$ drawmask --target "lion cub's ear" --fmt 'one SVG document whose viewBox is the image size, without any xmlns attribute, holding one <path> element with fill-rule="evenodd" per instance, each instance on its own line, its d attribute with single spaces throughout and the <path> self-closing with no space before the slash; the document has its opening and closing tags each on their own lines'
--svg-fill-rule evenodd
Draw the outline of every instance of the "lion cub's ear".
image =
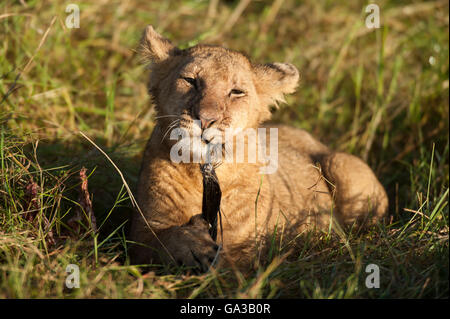
<svg viewBox="0 0 450 319">
<path fill-rule="evenodd" d="M 178 51 L 179 49 L 174 46 L 169 40 L 165 38 L 155 31 L 151 25 L 148 25 L 144 31 L 140 42 L 140 46 L 139 51 L 145 62 L 159 62 L 165 60 Z"/>
<path fill-rule="evenodd" d="M 256 88 L 263 101 L 268 104 L 276 104 L 277 101 L 284 102 L 284 94 L 293 93 L 298 85 L 299 79 L 299 72 L 295 66 L 289 63 L 273 63 L 269 64 L 259 65 L 254 66 Z"/>
</svg>

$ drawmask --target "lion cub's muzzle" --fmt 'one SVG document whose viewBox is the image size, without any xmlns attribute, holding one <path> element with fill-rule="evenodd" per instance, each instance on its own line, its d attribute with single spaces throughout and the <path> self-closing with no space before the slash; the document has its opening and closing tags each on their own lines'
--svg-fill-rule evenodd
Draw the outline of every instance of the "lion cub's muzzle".
<svg viewBox="0 0 450 319">
<path fill-rule="evenodd" d="M 195 119 L 200 121 L 202 130 L 204 130 L 211 127 L 214 124 L 220 124 L 223 118 L 223 114 L 225 109 L 225 106 L 223 102 L 218 102 L 221 100 L 213 94 L 203 96 L 203 99 L 199 101 L 198 105 L 194 109 L 194 115 Z"/>
</svg>

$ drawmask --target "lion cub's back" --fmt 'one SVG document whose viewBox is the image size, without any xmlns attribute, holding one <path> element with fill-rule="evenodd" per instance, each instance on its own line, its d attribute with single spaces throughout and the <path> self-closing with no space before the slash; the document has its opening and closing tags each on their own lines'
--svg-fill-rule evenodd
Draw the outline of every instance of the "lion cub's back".
<svg viewBox="0 0 450 319">
<path fill-rule="evenodd" d="M 273 192 L 275 193 L 281 208 L 284 212 L 291 211 L 293 218 L 307 219 L 319 225 L 327 221 L 320 216 L 322 212 L 328 212 L 332 205 L 332 199 L 327 185 L 325 181 L 321 176 L 321 170 L 319 164 L 321 157 L 330 153 L 329 149 L 310 135 L 309 133 L 303 130 L 285 126 L 267 124 L 265 127 L 274 127 L 278 128 L 278 169 L 276 173 L 268 176 Z"/>
<path fill-rule="evenodd" d="M 309 133 L 305 130 L 283 125 L 265 124 L 264 126 L 268 128 L 278 128 L 278 135 L 279 151 L 280 155 L 289 155 L 292 151 L 299 152 L 305 155 L 311 156 L 314 158 L 327 154 L 331 151 L 326 146 L 316 139 Z"/>
</svg>

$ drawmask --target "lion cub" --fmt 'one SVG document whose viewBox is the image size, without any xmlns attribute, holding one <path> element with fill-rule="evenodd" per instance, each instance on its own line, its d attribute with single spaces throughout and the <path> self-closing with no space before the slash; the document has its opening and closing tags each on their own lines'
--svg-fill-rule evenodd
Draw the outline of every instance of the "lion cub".
<svg viewBox="0 0 450 319">
<path fill-rule="evenodd" d="M 306 230 L 328 230 L 332 223 L 343 225 L 367 225 L 375 222 L 387 214 L 388 200 L 384 189 L 371 170 L 363 161 L 352 155 L 334 152 L 302 130 L 282 126 L 262 124 L 271 117 L 269 106 L 283 100 L 283 95 L 294 92 L 299 80 L 299 73 L 295 66 L 287 63 L 254 64 L 243 54 L 217 46 L 198 45 L 182 51 L 148 25 L 141 40 L 141 53 L 149 64 L 151 72 L 148 88 L 157 110 L 157 123 L 144 152 L 137 193 L 138 202 L 143 214 L 136 212 L 132 218 L 131 240 L 135 242 L 130 251 L 132 262 L 141 264 L 173 262 L 206 271 L 216 256 L 218 245 L 223 245 L 223 255 L 233 262 L 247 262 L 255 251 L 255 245 L 272 235 L 275 228 L 294 235 Z M 217 232 L 223 234 L 214 242 L 207 231 L 209 226 L 199 215 L 202 210 L 202 177 L 199 166 L 201 161 L 174 161 L 173 150 L 178 141 L 171 134 L 174 129 L 184 129 L 190 137 L 198 137 L 198 147 L 190 150 L 189 159 L 204 151 L 209 143 L 224 144 L 223 135 L 229 131 L 234 138 L 245 129 L 267 128 L 267 132 L 277 132 L 271 142 L 277 143 L 276 166 L 270 172 L 260 174 L 265 162 L 252 160 L 250 155 L 245 155 L 244 160 L 221 161 L 215 169 L 222 192 L 221 208 L 222 214 L 222 228 Z M 251 151 L 250 139 L 247 135 L 244 145 Z"/>
</svg>

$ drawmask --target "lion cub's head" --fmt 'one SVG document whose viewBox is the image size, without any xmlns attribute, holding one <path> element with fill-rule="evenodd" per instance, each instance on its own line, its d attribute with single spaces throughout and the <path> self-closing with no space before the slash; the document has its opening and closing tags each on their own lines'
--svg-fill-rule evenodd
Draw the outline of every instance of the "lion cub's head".
<svg viewBox="0 0 450 319">
<path fill-rule="evenodd" d="M 224 132 L 228 128 L 240 129 L 255 128 L 262 122 L 270 118 L 269 105 L 283 100 L 283 94 L 293 93 L 298 83 L 299 75 L 298 70 L 292 65 L 287 63 L 257 64 L 251 63 L 247 57 L 240 53 L 217 46 L 199 45 L 182 50 L 177 48 L 168 40 L 164 38 L 155 31 L 152 26 L 148 26 L 144 32 L 140 45 L 141 53 L 146 61 L 150 66 L 151 72 L 149 84 L 149 91 L 155 102 L 158 114 L 158 121 L 165 133 L 174 128 L 178 127 L 187 129 L 192 136 L 200 136 L 207 142 L 211 142 L 215 136 L 205 136 L 208 128 L 216 128 L 208 131 Z"/>
</svg>

